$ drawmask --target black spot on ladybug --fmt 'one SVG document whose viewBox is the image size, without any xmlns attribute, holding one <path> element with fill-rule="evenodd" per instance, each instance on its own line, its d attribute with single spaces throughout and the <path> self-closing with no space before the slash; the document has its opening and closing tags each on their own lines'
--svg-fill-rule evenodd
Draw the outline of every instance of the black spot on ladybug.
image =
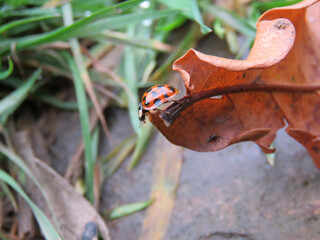
<svg viewBox="0 0 320 240">
<path fill-rule="evenodd" d="M 151 93 L 153 97 L 157 97 L 158 95 L 159 94 L 155 91 L 151 91 Z"/>
<path fill-rule="evenodd" d="M 155 98 L 157 99 L 154 99 L 154 105 L 158 106 L 156 105 L 160 104 L 161 100 L 159 98 Z"/>
<path fill-rule="evenodd" d="M 146 96 L 144 96 L 142 100 L 145 101 L 146 100 Z"/>
<path fill-rule="evenodd" d="M 219 136 L 214 134 L 213 134 L 209 136 L 206 140 L 207 143 L 213 142 L 217 140 Z"/>
<path fill-rule="evenodd" d="M 145 92 L 148 93 L 153 90 L 152 89 L 152 88 L 150 88 Z"/>
<path fill-rule="evenodd" d="M 173 92 L 175 92 L 175 88 L 171 86 L 167 87 Z"/>
<path fill-rule="evenodd" d="M 150 103 L 147 101 L 145 101 L 144 104 L 146 106 L 148 106 Z"/>
<path fill-rule="evenodd" d="M 156 87 L 158 88 L 162 88 L 164 86 L 161 84 Z"/>
<path fill-rule="evenodd" d="M 168 99 L 170 97 L 166 94 L 162 95 L 164 96 L 164 98 Z"/>
</svg>

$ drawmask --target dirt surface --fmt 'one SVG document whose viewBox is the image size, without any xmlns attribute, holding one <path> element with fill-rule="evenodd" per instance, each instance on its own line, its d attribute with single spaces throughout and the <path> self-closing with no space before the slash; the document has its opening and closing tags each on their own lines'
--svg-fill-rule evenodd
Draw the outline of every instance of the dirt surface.
<svg viewBox="0 0 320 240">
<path fill-rule="evenodd" d="M 211 153 L 200 153 L 188 150 L 184 150 L 185 161 L 183 165 L 177 196 L 166 239 L 238 239 L 279 239 L 320 239 L 320 202 L 318 197 L 320 190 L 320 171 L 314 167 L 311 159 L 304 148 L 298 143 L 290 138 L 284 131 L 280 131 L 275 143 L 277 148 L 274 168 L 268 164 L 265 156 L 254 143 L 245 143 L 237 144 L 219 152 Z M 123 166 L 114 176 L 105 182 L 102 200 L 102 209 L 108 210 L 120 205 L 148 199 L 150 188 L 151 173 L 154 162 L 153 148 L 157 135 L 151 140 L 150 147 L 136 169 L 128 173 Z M 145 212 L 143 211 L 108 223 L 112 239 L 138 239 Z M 117 119 L 113 122 L 129 122 L 127 114 L 123 111 L 117 111 L 112 115 Z M 114 131 L 120 136 L 126 134 L 126 130 L 120 126 L 114 126 Z"/>
</svg>

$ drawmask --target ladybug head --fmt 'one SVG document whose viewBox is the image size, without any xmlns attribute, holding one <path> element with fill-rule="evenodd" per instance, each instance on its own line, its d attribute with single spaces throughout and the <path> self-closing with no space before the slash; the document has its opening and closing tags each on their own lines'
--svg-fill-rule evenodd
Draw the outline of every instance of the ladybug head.
<svg viewBox="0 0 320 240">
<path fill-rule="evenodd" d="M 141 103 L 140 103 L 138 107 L 138 112 L 139 120 L 145 122 L 145 116 L 147 111 L 143 109 L 143 107 Z"/>
</svg>

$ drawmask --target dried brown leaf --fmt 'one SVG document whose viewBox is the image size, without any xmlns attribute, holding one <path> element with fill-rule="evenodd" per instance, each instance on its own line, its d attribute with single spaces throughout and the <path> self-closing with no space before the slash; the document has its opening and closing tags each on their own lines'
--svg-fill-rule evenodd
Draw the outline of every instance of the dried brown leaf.
<svg viewBox="0 0 320 240">
<path fill-rule="evenodd" d="M 20 156 L 24 159 L 35 176 L 42 185 L 51 205 L 57 221 L 58 227 L 61 231 L 64 239 L 80 239 L 85 236 L 89 232 L 95 233 L 95 229 L 99 229 L 104 239 L 110 239 L 108 228 L 103 220 L 91 204 L 82 196 L 62 177 L 46 164 L 34 156 L 34 153 L 28 139 L 26 132 L 15 133 L 11 132 L 12 139 L 14 140 L 14 146 Z M 35 196 L 42 196 L 39 190 L 35 188 L 28 189 L 28 190 L 34 202 L 48 215 L 48 204 L 44 205 L 39 198 L 35 198 Z"/>
<path fill-rule="evenodd" d="M 172 143 L 190 148 L 199 151 L 217 151 L 237 142 L 244 141 L 255 141 L 267 154 L 275 151 L 269 147 L 274 140 L 277 131 L 288 123 L 287 132 L 291 136 L 304 145 L 312 156 L 316 166 L 320 168 L 320 127 L 319 123 L 320 115 L 320 97 L 318 92 L 320 85 L 320 50 L 319 46 L 320 40 L 320 3 L 315 0 L 307 0 L 292 6 L 270 10 L 263 15 L 257 23 L 257 35 L 252 50 L 246 60 L 232 60 L 203 54 L 192 49 L 174 63 L 173 69 L 179 71 L 183 79 L 188 96 L 171 105 L 163 111 L 154 112 L 149 115 L 150 119 L 154 124 Z M 220 89 L 221 98 L 213 97 L 212 93 Z M 173 123 L 169 128 L 165 124 Z"/>
</svg>

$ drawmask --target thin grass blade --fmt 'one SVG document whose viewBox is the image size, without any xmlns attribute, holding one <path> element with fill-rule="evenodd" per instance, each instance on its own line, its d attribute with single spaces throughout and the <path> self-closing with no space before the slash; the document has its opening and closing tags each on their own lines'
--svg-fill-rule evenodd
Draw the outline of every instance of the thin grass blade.
<svg viewBox="0 0 320 240">
<path fill-rule="evenodd" d="M 26 98 L 28 94 L 34 85 L 36 81 L 42 72 L 40 68 L 38 70 L 34 72 L 32 76 L 28 79 L 17 89 L 0 101 L 0 122 L 3 126 L 6 123 L 7 119 L 20 105 Z"/>
<path fill-rule="evenodd" d="M 95 110 L 101 123 L 101 124 L 106 135 L 109 139 L 110 141 L 110 133 L 100 104 L 94 91 L 91 79 L 83 61 L 79 42 L 76 38 L 72 38 L 71 40 L 70 38 L 70 43 L 73 55 L 80 75 L 82 80 L 85 85 L 86 90 L 93 104 Z M 65 25 L 70 25 L 73 23 L 73 19 L 71 5 L 69 2 L 62 7 Z"/>
<path fill-rule="evenodd" d="M 144 209 L 151 205 L 154 201 L 153 199 L 142 202 L 139 202 L 121 206 L 116 208 L 113 210 L 111 212 L 109 216 L 109 220 L 113 220 L 135 213 Z"/>
<path fill-rule="evenodd" d="M 108 178 L 109 177 L 118 169 L 134 148 L 137 140 L 135 136 L 131 136 L 131 137 L 127 139 L 121 144 L 118 146 L 121 146 L 121 148 L 118 155 L 117 155 L 113 158 L 107 162 L 103 168 L 104 170 L 103 169 L 104 178 Z"/>
<path fill-rule="evenodd" d="M 140 133 L 139 131 L 137 142 L 131 158 L 127 168 L 128 171 L 132 170 L 139 162 L 141 158 L 145 152 L 145 150 L 147 147 L 150 139 L 152 135 L 153 125 L 150 123 L 146 123 L 141 129 Z"/>
<path fill-rule="evenodd" d="M 250 23 L 252 22 L 245 20 L 245 19 L 230 11 L 219 6 L 211 4 L 204 2 L 199 6 L 201 6 L 203 10 L 211 14 L 215 17 L 219 19 L 225 24 L 233 28 L 239 32 L 250 37 L 255 37 L 256 31 L 255 26 Z"/>
<path fill-rule="evenodd" d="M 7 70 L 3 71 L 0 72 L 0 80 L 6 79 L 6 78 L 10 76 L 14 68 L 14 65 L 11 59 L 9 57 L 8 62 L 9 65 Z M 1 66 L 1 62 L 0 65 Z M 1 71 L 1 68 L 0 69 Z"/>
<path fill-rule="evenodd" d="M 90 127 L 89 120 L 88 106 L 85 91 L 81 77 L 76 65 L 74 61 L 68 53 L 63 55 L 65 56 L 71 70 L 72 74 L 74 78 L 74 83 L 78 105 L 79 112 L 80 116 L 80 121 L 82 133 L 82 137 L 84 142 L 85 162 L 85 175 L 86 193 L 88 198 L 90 202 L 94 203 L 94 193 L 93 189 L 94 179 L 93 180 L 94 174 L 94 161 L 92 152 L 91 141 Z"/>
<path fill-rule="evenodd" d="M 0 34 L 2 34 L 10 29 L 23 25 L 28 23 L 37 22 L 43 20 L 55 18 L 60 16 L 58 15 L 45 15 L 47 16 L 42 16 L 27 18 L 10 22 L 0 27 Z"/>
<path fill-rule="evenodd" d="M 38 223 L 42 232 L 46 239 L 51 240 L 55 240 L 62 239 L 52 224 L 42 211 L 37 207 L 34 203 L 27 195 L 15 180 L 9 175 L 4 171 L 0 169 L 0 179 L 9 185 L 20 195 L 24 198 L 31 208 Z"/>
</svg>

